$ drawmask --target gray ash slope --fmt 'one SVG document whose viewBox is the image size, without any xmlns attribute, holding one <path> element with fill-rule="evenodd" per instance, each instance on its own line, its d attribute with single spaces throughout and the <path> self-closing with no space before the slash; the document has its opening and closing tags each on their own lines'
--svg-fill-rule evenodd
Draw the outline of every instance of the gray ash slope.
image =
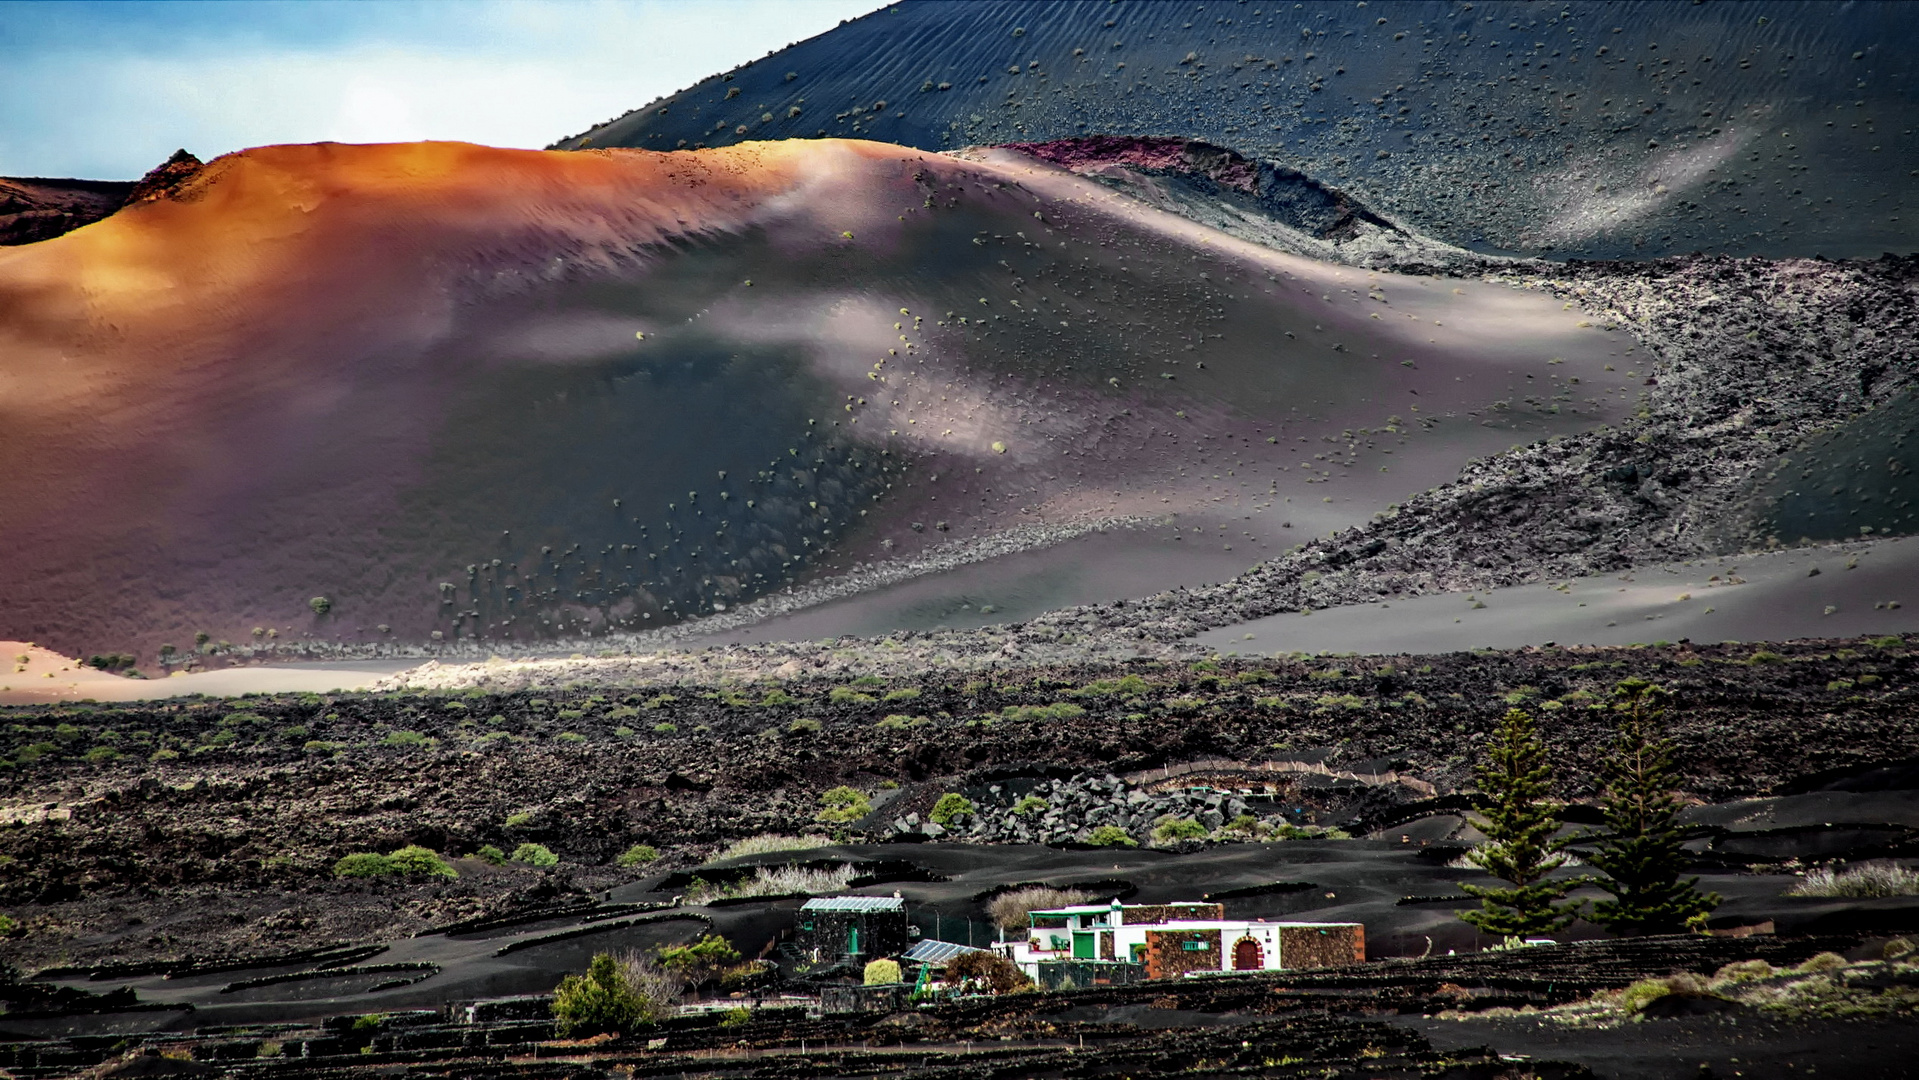
<svg viewBox="0 0 1919 1080">
<path fill-rule="evenodd" d="M 1857 456 L 1831 453 L 1835 429 L 1905 443 L 1896 419 L 1908 410 L 1918 372 L 1914 332 L 1919 326 L 1919 259 L 1846 263 L 1691 257 L 1652 263 L 1514 267 L 1499 277 L 1522 288 L 1548 291 L 1630 331 L 1640 344 L 1618 361 L 1640 386 L 1635 416 L 1600 429 L 1544 439 L 1474 461 L 1455 480 L 1423 493 L 1363 525 L 1318 538 L 1223 583 L 1110 604 L 1065 608 L 1016 625 L 902 636 L 887 649 L 852 651 L 830 642 L 743 647 L 712 655 L 600 660 L 526 667 L 421 670 L 394 680 L 415 685 L 538 684 L 581 677 L 671 679 L 691 672 L 764 674 L 793 659 L 854 670 L 907 671 L 921 664 L 990 664 L 1012 658 L 1111 658 L 1196 652 L 1192 634 L 1281 612 L 1564 579 L 1800 541 L 1803 521 L 1766 494 L 1768 485 L 1851 464 Z M 1911 479 L 1894 459 L 1851 483 L 1883 486 L 1871 503 L 1827 488 L 1834 530 L 1812 539 L 1911 531 Z M 1484 409 L 1488 422 L 1514 408 L 1553 407 L 1550 386 Z M 1355 429 L 1349 442 L 1364 447 L 1379 433 Z"/>
<path fill-rule="evenodd" d="M 1199 138 L 1283 163 L 1351 191 L 1386 214 L 1449 242 L 1487 250 L 1600 257 L 1638 257 L 1694 251 L 1734 254 L 1861 256 L 1911 248 L 1919 227 L 1911 178 L 1919 164 L 1912 103 L 1914 24 L 1898 4 L 1458 4 L 1079 3 L 1009 0 L 958 5 L 907 0 L 635 110 L 555 145 L 668 149 L 772 138 L 859 136 L 937 150 L 1108 133 Z"/>
</svg>

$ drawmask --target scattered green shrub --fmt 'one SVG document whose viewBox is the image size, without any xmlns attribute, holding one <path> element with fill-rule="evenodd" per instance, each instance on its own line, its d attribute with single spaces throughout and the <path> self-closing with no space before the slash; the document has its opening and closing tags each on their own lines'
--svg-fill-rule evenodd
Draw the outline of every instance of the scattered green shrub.
<svg viewBox="0 0 1919 1080">
<path fill-rule="evenodd" d="M 881 699 L 887 703 L 910 701 L 916 700 L 921 696 L 921 692 L 915 688 L 897 688 L 886 692 Z"/>
<path fill-rule="evenodd" d="M 775 688 L 766 692 L 759 704 L 767 707 L 796 705 L 800 703 L 800 699 L 779 688 Z"/>
<path fill-rule="evenodd" d="M 22 923 L 7 914 L 0 914 L 0 937 L 11 937 L 22 933 Z"/>
<path fill-rule="evenodd" d="M 725 1011 L 722 1015 L 718 1027 L 727 1028 L 743 1026 L 750 1022 L 752 1015 L 751 1010 L 744 1006 L 736 1006 Z"/>
<path fill-rule="evenodd" d="M 657 861 L 660 857 L 659 851 L 651 845 L 642 843 L 633 845 L 620 855 L 615 863 L 620 867 L 629 868 L 648 865 Z"/>
<path fill-rule="evenodd" d="M 498 847 L 490 844 L 481 846 L 475 853 L 476 857 L 487 863 L 497 866 L 505 865 L 508 856 Z"/>
<path fill-rule="evenodd" d="M 395 730 L 387 734 L 379 745 L 387 747 L 409 747 L 429 745 L 432 740 L 417 731 L 403 730 Z"/>
<path fill-rule="evenodd" d="M 792 721 L 786 730 L 791 734 L 795 735 L 816 734 L 823 730 L 823 725 L 817 720 L 803 718 Z"/>
<path fill-rule="evenodd" d="M 354 853 L 341 857 L 334 865 L 334 876 L 344 878 L 373 878 L 391 875 L 395 873 L 390 861 L 386 856 L 376 853 Z"/>
<path fill-rule="evenodd" d="M 458 878 L 458 872 L 435 851 L 419 845 L 407 845 L 391 853 L 387 858 L 394 873 L 410 876 L 428 876 L 450 878 Z"/>
<path fill-rule="evenodd" d="M 1037 813 L 1042 813 L 1051 807 L 1047 800 L 1030 794 L 1023 797 L 1016 803 L 1011 812 L 1017 816 L 1027 816 Z"/>
<path fill-rule="evenodd" d="M 90 764 L 103 764 L 116 759 L 121 756 L 119 751 L 109 746 L 96 746 L 91 748 L 82 755 L 84 761 Z"/>
<path fill-rule="evenodd" d="M 853 788 L 841 784 L 820 795 L 821 808 L 817 815 L 818 820 L 834 823 L 848 823 L 864 817 L 871 812 L 871 803 L 867 796 Z"/>
<path fill-rule="evenodd" d="M 548 847 L 537 843 L 527 842 L 518 845 L 509 857 L 511 861 L 535 867 L 550 867 L 558 864 L 559 859 Z"/>
<path fill-rule="evenodd" d="M 1062 702 L 1042 706 L 1026 705 L 1006 706 L 999 714 L 1002 719 L 1017 721 L 1069 720 L 1085 716 L 1086 712 L 1082 707 L 1069 703 Z"/>
<path fill-rule="evenodd" d="M 844 686 L 832 688 L 829 692 L 828 697 L 829 701 L 838 704 L 872 704 L 875 700 L 873 696 Z"/>
<path fill-rule="evenodd" d="M 1107 847 L 1121 846 L 1126 847 L 1137 847 L 1138 843 L 1122 827 L 1111 825 L 1103 825 L 1092 830 L 1088 837 L 1088 843 L 1098 846 Z"/>
<path fill-rule="evenodd" d="M 876 728 L 887 730 L 904 730 L 929 725 L 930 721 L 925 717 L 897 714 L 890 714 L 874 724 Z"/>
<path fill-rule="evenodd" d="M 1152 832 L 1152 838 L 1155 842 L 1164 843 L 1176 842 L 1189 839 L 1202 839 L 1208 835 L 1208 829 L 1194 818 L 1165 820 L 1157 823 Z"/>
<path fill-rule="evenodd" d="M 529 826 L 533 822 L 534 816 L 531 812 L 524 811 L 511 814 L 505 820 L 505 825 L 510 828 Z"/>
<path fill-rule="evenodd" d="M 669 734 L 677 732 L 678 728 L 677 725 L 670 722 L 663 722 L 653 725 L 653 731 L 657 734 Z"/>
<path fill-rule="evenodd" d="M 975 805 L 959 793 L 947 792 L 942 795 L 933 808 L 929 815 L 931 821 L 944 827 L 949 826 L 960 816 L 973 814 L 976 809 Z"/>
</svg>

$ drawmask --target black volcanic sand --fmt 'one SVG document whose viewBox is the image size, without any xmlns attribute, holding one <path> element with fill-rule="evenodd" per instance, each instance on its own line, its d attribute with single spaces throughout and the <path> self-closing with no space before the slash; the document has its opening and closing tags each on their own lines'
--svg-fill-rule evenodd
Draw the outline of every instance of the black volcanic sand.
<svg viewBox="0 0 1919 1080">
<path fill-rule="evenodd" d="M 1639 673 L 1675 689 L 1674 730 L 1685 791 L 1709 802 L 1788 795 L 1794 783 L 1841 792 L 1906 792 L 1912 785 L 1893 774 L 1847 786 L 1847 774 L 1918 755 L 1911 652 L 1894 638 L 1782 645 L 1530 650 L 1515 653 L 1003 670 L 848 687 L 844 681 L 801 678 L 783 684 L 791 704 L 758 704 L 771 684 L 722 683 L 510 694 L 297 696 L 6 710 L 8 744 L 0 789 L 12 826 L 0 829 L 0 852 L 10 859 L 0 899 L 30 930 L 4 947 L 19 962 L 219 956 L 399 937 L 448 921 L 570 902 L 638 879 L 610 862 L 632 843 L 649 842 L 666 851 L 665 871 L 693 865 L 735 838 L 812 829 L 818 792 L 845 782 L 880 796 L 887 780 L 905 786 L 861 827 L 877 839 L 951 789 L 985 798 L 989 777 L 1129 773 L 1195 760 L 1308 762 L 1367 774 L 1393 769 L 1450 791 L 1468 782 L 1476 751 L 1510 700 L 1530 703 L 1556 752 L 1565 797 L 1590 800 L 1608 717 L 1590 706 L 1623 677 Z M 1768 803 L 1700 826 L 1767 832 L 1774 839 L 1711 839 L 1696 856 L 1716 872 L 1815 860 L 1900 856 L 1912 833 L 1908 794 L 1872 794 L 1839 813 L 1835 795 L 1808 811 Z M 399 888 L 333 881 L 329 868 L 342 854 L 419 843 L 454 854 L 530 841 L 549 845 L 564 861 L 556 872 L 470 867 L 455 883 Z M 1460 835 L 1453 804 L 1415 830 L 1409 788 L 1345 782 L 1319 787 L 1289 782 L 1283 789 L 1310 821 L 1441 843 Z M 1009 707 L 1057 703 L 1085 709 L 1077 719 L 1023 720 L 1002 715 Z"/>
<path fill-rule="evenodd" d="M 907 0 L 654 102 L 555 145 L 663 149 L 771 138 L 864 136 L 937 150 L 1098 134 L 1194 137 L 1290 166 L 1351 191 L 1376 209 L 1450 242 L 1479 248 L 1617 259 L 1698 251 L 1733 254 L 1863 256 L 1913 249 L 1919 223 L 1910 175 L 1919 164 L 1912 100 L 1914 26 L 1899 3 L 1770 2 L 1731 4 L 1540 5 L 1508 2 L 1345 5 L 994 2 L 959 5 Z"/>
</svg>

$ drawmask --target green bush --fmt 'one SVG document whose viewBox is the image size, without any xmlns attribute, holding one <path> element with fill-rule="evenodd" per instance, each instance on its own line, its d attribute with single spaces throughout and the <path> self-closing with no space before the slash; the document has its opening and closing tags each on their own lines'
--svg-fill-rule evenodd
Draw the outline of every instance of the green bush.
<svg viewBox="0 0 1919 1080">
<path fill-rule="evenodd" d="M 121 756 L 117 750 L 109 746 L 96 746 L 91 748 L 83 754 L 83 760 L 90 764 L 102 764 L 116 759 Z"/>
<path fill-rule="evenodd" d="M 368 852 L 348 854 L 335 862 L 334 873 L 338 878 L 373 878 L 391 876 L 423 876 L 453 878 L 458 876 L 458 872 L 436 852 L 418 845 L 408 845 L 385 855 Z"/>
<path fill-rule="evenodd" d="M 451 878 L 459 877 L 457 871 L 436 852 L 420 845 L 408 845 L 390 853 L 387 858 L 394 873 L 411 876 L 418 875 Z"/>
<path fill-rule="evenodd" d="M 621 854 L 616 861 L 618 867 L 629 868 L 648 865 L 656 861 L 661 857 L 659 851 L 651 845 L 642 843 L 634 845 Z"/>
<path fill-rule="evenodd" d="M 523 811 L 511 814 L 505 820 L 505 826 L 511 828 L 524 827 L 530 825 L 533 821 L 534 817 L 531 812 Z"/>
<path fill-rule="evenodd" d="M 975 813 L 976 807 L 972 802 L 959 793 L 947 792 L 942 795 L 933 808 L 929 816 L 931 821 L 944 827 L 952 824 L 959 815 Z"/>
<path fill-rule="evenodd" d="M 481 847 L 475 852 L 475 856 L 483 861 L 496 866 L 504 865 L 507 860 L 506 854 L 499 847 L 489 844 Z"/>
<path fill-rule="evenodd" d="M 387 734 L 381 741 L 380 745 L 387 747 L 404 747 L 425 746 L 432 741 L 419 732 L 407 730 L 395 730 Z"/>
<path fill-rule="evenodd" d="M 752 1015 L 750 1010 L 744 1006 L 736 1006 L 723 1012 L 718 1025 L 723 1028 L 738 1027 L 749 1023 Z"/>
<path fill-rule="evenodd" d="M 888 703 L 917 700 L 922 693 L 916 688 L 897 688 L 884 693 L 882 700 Z"/>
<path fill-rule="evenodd" d="M 559 859 L 548 847 L 537 843 L 528 842 L 517 845 L 510 857 L 510 861 L 536 867 L 550 867 L 558 864 Z"/>
<path fill-rule="evenodd" d="M 824 730 L 821 721 L 805 718 L 794 720 L 788 727 L 788 732 L 795 735 L 816 734 Z"/>
<path fill-rule="evenodd" d="M 1098 846 L 1107 847 L 1121 846 L 1126 847 L 1138 847 L 1137 842 L 1122 828 L 1112 825 L 1103 825 L 1093 829 L 1088 838 L 1088 843 Z"/>
<path fill-rule="evenodd" d="M 0 913 L 0 937 L 12 937 L 22 932 L 22 923 L 10 916 Z"/>
<path fill-rule="evenodd" d="M 891 984 L 896 984 L 902 981 L 901 965 L 895 960 L 882 958 L 871 961 L 866 964 L 863 971 L 863 984 L 869 986 Z"/>
<path fill-rule="evenodd" d="M 820 796 L 821 809 L 816 816 L 822 822 L 845 823 L 855 821 L 871 812 L 871 803 L 867 796 L 852 787 L 841 785 L 828 790 Z"/>
<path fill-rule="evenodd" d="M 833 688 L 828 695 L 829 701 L 839 704 L 872 704 L 875 699 L 870 695 L 854 690 L 849 687 L 842 686 Z"/>
<path fill-rule="evenodd" d="M 1156 842 L 1165 843 L 1191 839 L 1203 839 L 1208 833 L 1206 827 L 1195 819 L 1188 818 L 1160 821 L 1152 831 L 1152 839 Z"/>
<path fill-rule="evenodd" d="M 896 713 L 890 714 L 874 724 L 877 728 L 887 730 L 904 730 L 929 725 L 928 718 Z"/>
<path fill-rule="evenodd" d="M 555 736 L 556 741 L 571 743 L 583 743 L 587 741 L 586 737 L 578 733 L 570 731 L 562 732 Z"/>
<path fill-rule="evenodd" d="M 1012 809 L 1012 813 L 1017 816 L 1026 816 L 1037 813 L 1042 813 L 1051 807 L 1047 800 L 1030 794 L 1020 799 Z"/>
<path fill-rule="evenodd" d="M 676 724 L 669 722 L 663 722 L 653 725 L 653 731 L 658 734 L 669 734 L 677 732 L 678 728 Z"/>
<path fill-rule="evenodd" d="M 337 861 L 334 866 L 334 876 L 344 878 L 374 878 L 392 875 L 396 872 L 387 856 L 375 853 L 365 852 L 346 855 Z"/>
<path fill-rule="evenodd" d="M 781 706 L 789 706 L 799 704 L 800 699 L 779 688 L 775 688 L 767 691 L 760 701 L 759 705 L 768 707 Z"/>
</svg>

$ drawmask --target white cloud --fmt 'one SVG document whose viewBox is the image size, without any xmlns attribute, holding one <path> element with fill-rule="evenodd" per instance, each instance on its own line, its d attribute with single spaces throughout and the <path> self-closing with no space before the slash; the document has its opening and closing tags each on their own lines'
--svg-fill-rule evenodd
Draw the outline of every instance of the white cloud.
<svg viewBox="0 0 1919 1080">
<path fill-rule="evenodd" d="M 830 27 L 871 7 L 870 0 L 688 2 L 427 4 L 398 28 L 315 46 L 262 34 L 216 40 L 203 33 L 172 41 L 163 34 L 95 51 L 32 50 L 0 61 L 0 99 L 17 105 L 0 124 L 0 175 L 135 177 L 181 146 L 205 158 L 249 146 L 287 142 L 453 139 L 516 147 L 539 147 Z"/>
</svg>

